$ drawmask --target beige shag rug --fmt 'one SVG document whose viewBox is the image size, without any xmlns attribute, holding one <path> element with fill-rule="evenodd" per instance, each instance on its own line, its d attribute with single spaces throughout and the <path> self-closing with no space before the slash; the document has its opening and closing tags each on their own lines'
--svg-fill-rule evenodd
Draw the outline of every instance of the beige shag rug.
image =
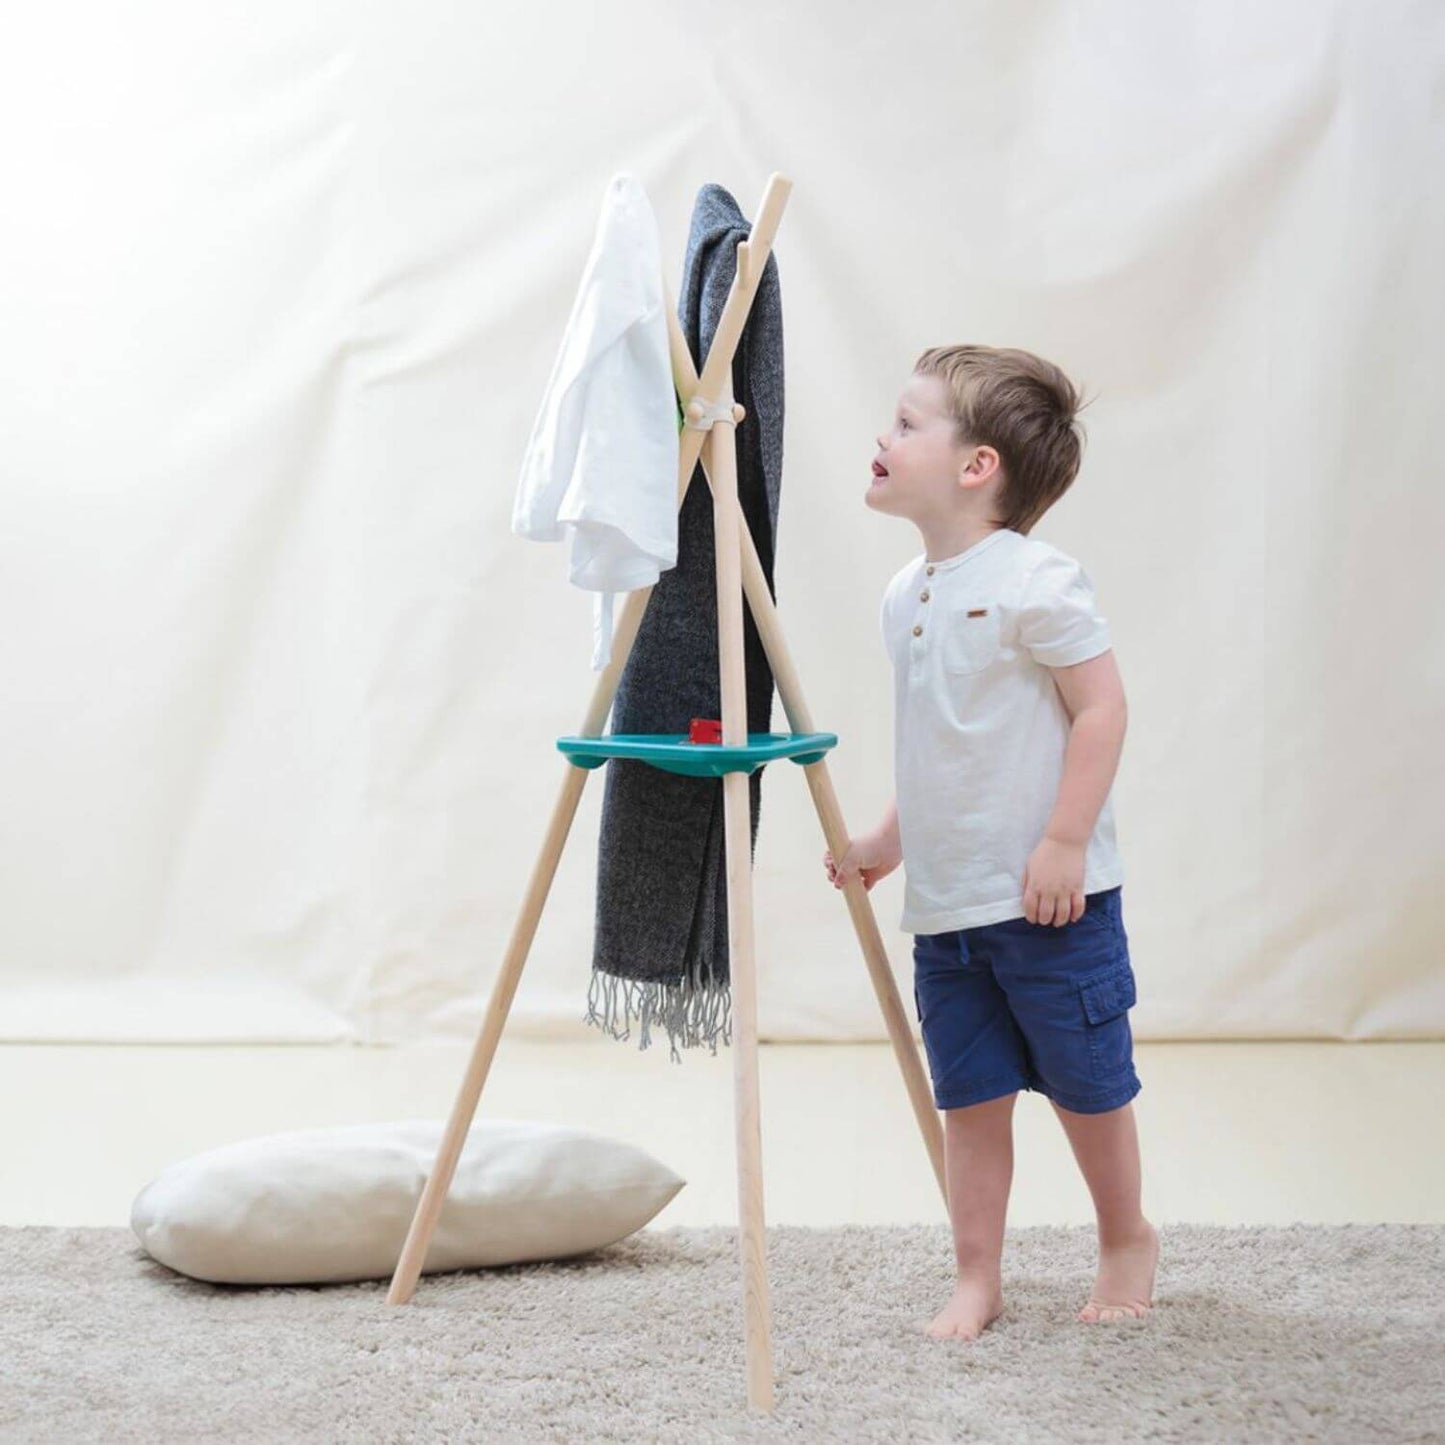
<svg viewBox="0 0 1445 1445">
<path fill-rule="evenodd" d="M 590 1257 L 425 1278 L 412 1305 L 387 1306 L 385 1282 L 294 1288 L 215 1286 L 188 1280 L 147 1259 L 127 1229 L 0 1229 L 0 1441 L 188 1442 L 743 1441 L 1337 1441 L 1360 1445 L 1445 1438 L 1445 1226 L 1164 1227 L 1155 1311 L 1146 1319 L 1091 1326 L 1073 1320 L 1094 1278 L 1092 1228 L 1011 1228 L 1004 1256 L 1005 1315 L 975 1342 L 931 1340 L 923 1330 L 950 1292 L 953 1256 L 946 1224 L 768 1231 L 776 1405 L 771 1417 L 747 1411 L 735 1232 L 727 1227 L 649 1229 Z"/>
</svg>

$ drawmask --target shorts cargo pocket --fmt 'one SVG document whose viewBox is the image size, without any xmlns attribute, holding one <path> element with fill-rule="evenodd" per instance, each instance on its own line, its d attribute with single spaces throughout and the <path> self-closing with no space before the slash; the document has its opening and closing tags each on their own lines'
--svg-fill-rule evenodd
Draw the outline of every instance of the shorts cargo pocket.
<svg viewBox="0 0 1445 1445">
<path fill-rule="evenodd" d="M 1136 1002 L 1136 986 L 1130 963 L 1126 959 L 1114 961 L 1079 977 L 1078 986 L 1085 1018 L 1091 1068 L 1097 1081 L 1108 1081 L 1128 1072 L 1132 1062 L 1132 1037 L 1127 1012 Z"/>
</svg>

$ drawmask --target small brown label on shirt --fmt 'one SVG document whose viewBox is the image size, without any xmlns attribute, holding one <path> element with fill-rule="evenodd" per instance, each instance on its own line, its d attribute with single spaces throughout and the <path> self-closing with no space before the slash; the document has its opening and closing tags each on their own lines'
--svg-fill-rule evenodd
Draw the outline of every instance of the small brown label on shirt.
<svg viewBox="0 0 1445 1445">
<path fill-rule="evenodd" d="M 977 617 L 982 617 L 987 615 L 987 608 L 969 609 L 966 616 L 970 618 Z"/>
</svg>

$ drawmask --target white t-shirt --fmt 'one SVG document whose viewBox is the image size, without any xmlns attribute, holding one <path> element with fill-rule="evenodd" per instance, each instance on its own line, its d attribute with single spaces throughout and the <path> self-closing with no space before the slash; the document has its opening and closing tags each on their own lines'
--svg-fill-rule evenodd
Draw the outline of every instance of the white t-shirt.
<svg viewBox="0 0 1445 1445">
<path fill-rule="evenodd" d="M 615 595 L 652 585 L 678 562 L 679 412 L 671 361 L 658 225 L 644 187 L 633 174 L 620 171 L 609 182 L 578 291 L 526 448 L 513 506 L 512 532 L 537 541 L 557 541 L 571 530 L 570 581 L 595 593 L 592 668 L 600 672 L 611 662 Z"/>
<path fill-rule="evenodd" d="M 1107 624 L 1097 609 L 1092 582 L 1079 563 L 1049 543 L 1001 528 L 955 556 L 930 563 L 921 555 L 899 570 L 885 589 L 879 621 L 895 675 L 895 762 L 897 805 L 906 884 L 900 928 L 914 934 L 940 933 L 1024 916 L 1023 875 L 1027 860 L 1040 841 L 1056 804 L 1071 721 L 1049 670 L 1093 658 L 1111 647 Z M 1122 865 L 1116 843 L 1111 790 L 1086 849 L 1084 893 L 1122 884 Z"/>
</svg>

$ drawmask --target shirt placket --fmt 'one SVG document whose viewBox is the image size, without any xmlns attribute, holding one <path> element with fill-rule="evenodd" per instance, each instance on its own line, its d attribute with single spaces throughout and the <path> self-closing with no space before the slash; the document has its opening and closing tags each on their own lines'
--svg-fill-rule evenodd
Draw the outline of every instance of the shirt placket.
<svg viewBox="0 0 1445 1445">
<path fill-rule="evenodd" d="M 925 566 L 922 586 L 915 595 L 914 617 L 910 638 L 910 681 L 918 686 L 923 676 L 922 664 L 926 656 L 932 632 L 930 613 L 934 589 L 933 579 L 936 569 L 932 563 Z"/>
</svg>

